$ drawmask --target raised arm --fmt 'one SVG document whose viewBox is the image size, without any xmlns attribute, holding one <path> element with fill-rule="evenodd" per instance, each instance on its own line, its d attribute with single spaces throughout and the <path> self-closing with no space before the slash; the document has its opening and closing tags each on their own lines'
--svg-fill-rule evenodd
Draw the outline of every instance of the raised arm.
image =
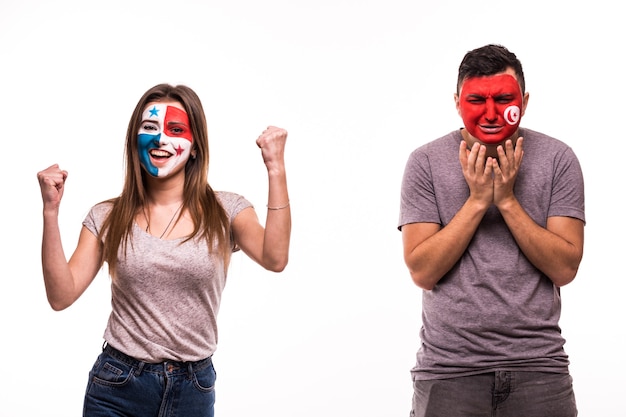
<svg viewBox="0 0 626 417">
<path fill-rule="evenodd" d="M 255 212 L 252 208 L 243 210 L 233 221 L 233 230 L 236 242 L 247 255 L 266 269 L 277 272 L 281 271 L 286 267 L 288 260 L 291 229 L 291 214 L 287 184 L 284 154 L 285 145 L 287 137 L 287 131 L 278 127 L 270 126 L 259 136 L 256 142 L 261 151 L 268 174 L 268 193 L 267 214 L 265 228 L 261 225 Z"/>
<path fill-rule="evenodd" d="M 69 262 L 66 258 L 61 239 L 58 218 L 60 203 L 63 195 L 65 182 L 68 173 L 55 164 L 37 174 L 43 201 L 43 229 L 41 258 L 44 281 L 48 300 L 51 307 L 57 311 L 65 309 L 78 299 L 95 277 L 102 264 L 100 246 L 97 239 L 90 231 L 83 227 L 81 231 L 77 247 Z"/>
</svg>

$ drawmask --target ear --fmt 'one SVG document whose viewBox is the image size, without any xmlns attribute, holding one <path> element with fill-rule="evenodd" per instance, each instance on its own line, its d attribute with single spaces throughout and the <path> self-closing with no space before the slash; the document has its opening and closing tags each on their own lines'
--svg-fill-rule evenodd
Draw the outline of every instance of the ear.
<svg viewBox="0 0 626 417">
<path fill-rule="evenodd" d="M 461 116 L 460 101 L 459 95 L 456 92 L 454 95 L 454 99 L 457 112 L 459 115 L 460 116 Z"/>
<path fill-rule="evenodd" d="M 528 105 L 529 98 L 529 94 L 530 93 L 526 92 L 523 97 L 521 113 L 521 116 L 523 116 L 526 110 L 527 105 Z"/>
<path fill-rule="evenodd" d="M 196 149 L 192 149 L 190 154 L 192 159 L 196 159 L 196 155 L 197 153 Z"/>
</svg>

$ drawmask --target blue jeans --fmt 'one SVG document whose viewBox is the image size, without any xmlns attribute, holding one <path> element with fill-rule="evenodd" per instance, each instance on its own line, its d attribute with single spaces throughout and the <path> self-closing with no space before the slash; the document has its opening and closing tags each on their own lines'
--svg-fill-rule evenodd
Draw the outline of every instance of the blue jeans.
<svg viewBox="0 0 626 417">
<path fill-rule="evenodd" d="M 567 374 L 536 372 L 521 372 L 498 371 L 485 374 L 465 377 L 436 380 L 414 380 L 413 406 L 410 416 L 415 417 L 572 417 L 578 416 L 571 375 Z"/>
<path fill-rule="evenodd" d="M 90 372 L 84 401 L 83 416 L 88 417 L 214 417 L 215 387 L 216 374 L 210 357 L 197 362 L 176 362 L 168 361 L 156 364 L 143 362 L 130 357 L 106 344 Z"/>
</svg>

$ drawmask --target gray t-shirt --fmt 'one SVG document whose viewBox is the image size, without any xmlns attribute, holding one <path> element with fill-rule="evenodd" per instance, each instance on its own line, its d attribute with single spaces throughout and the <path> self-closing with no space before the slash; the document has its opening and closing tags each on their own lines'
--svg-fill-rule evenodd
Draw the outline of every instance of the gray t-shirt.
<svg viewBox="0 0 626 417">
<path fill-rule="evenodd" d="M 115 348 L 139 360 L 153 363 L 167 360 L 182 361 L 197 361 L 213 355 L 217 345 L 217 318 L 222 292 L 225 286 L 228 266 L 215 250 L 210 255 L 206 241 L 193 239 L 181 244 L 184 239 L 163 240 L 149 234 L 135 224 L 132 233 L 132 237 L 125 257 L 120 248 L 117 278 L 111 282 L 112 300 L 112 309 L 103 338 Z M 216 194 L 231 222 L 241 210 L 253 206 L 245 198 L 234 193 L 218 192 Z M 111 203 L 101 203 L 93 206 L 83 223 L 96 236 L 111 208 Z"/>
<path fill-rule="evenodd" d="M 558 324 L 561 310 L 560 291 L 550 280 L 531 264 L 519 248 L 498 210 L 493 205 L 485 215 L 462 257 L 431 291 L 423 291 L 421 343 L 413 373 L 414 379 L 435 379 L 469 375 L 496 370 L 515 370 L 568 372 L 569 359 L 563 348 L 565 342 Z M 520 136 L 524 137 L 524 158 L 517 177 L 514 192 L 522 207 L 537 224 L 544 228 L 550 216 L 567 216 L 585 221 L 583 176 L 578 160 L 570 147 L 558 140 L 528 129 L 521 129 Z M 462 134 L 458 130 L 422 146 L 412 152 L 407 162 L 402 183 L 399 228 L 406 224 L 420 222 L 438 223 L 444 228 L 470 196 L 457 155 Z"/>
</svg>

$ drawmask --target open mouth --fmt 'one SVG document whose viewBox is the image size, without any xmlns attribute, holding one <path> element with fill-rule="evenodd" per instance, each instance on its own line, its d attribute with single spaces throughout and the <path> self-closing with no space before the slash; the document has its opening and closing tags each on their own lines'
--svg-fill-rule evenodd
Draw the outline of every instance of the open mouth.
<svg viewBox="0 0 626 417">
<path fill-rule="evenodd" d="M 166 151 L 159 149 L 150 149 L 149 153 L 151 157 L 157 160 L 163 160 L 167 159 L 172 156 L 172 154 Z"/>
</svg>

